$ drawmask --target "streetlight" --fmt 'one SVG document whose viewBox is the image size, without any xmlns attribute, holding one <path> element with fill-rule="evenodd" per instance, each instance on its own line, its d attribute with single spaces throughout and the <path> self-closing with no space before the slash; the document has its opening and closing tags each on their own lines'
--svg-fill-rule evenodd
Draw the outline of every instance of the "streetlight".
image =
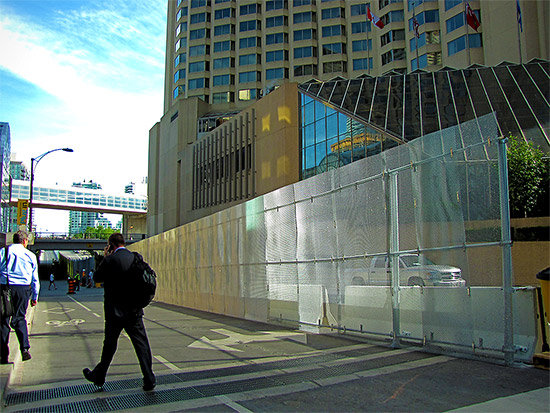
<svg viewBox="0 0 550 413">
<path fill-rule="evenodd" d="M 47 155 L 53 152 L 58 151 L 73 152 L 73 149 L 69 148 L 57 148 L 59 149 L 54 149 L 46 152 L 42 154 L 35 158 L 31 158 L 31 174 L 30 179 L 29 214 L 29 232 L 32 232 L 32 216 L 33 218 L 32 212 L 33 192 L 34 174 L 34 170 L 37 164 Z"/>
</svg>

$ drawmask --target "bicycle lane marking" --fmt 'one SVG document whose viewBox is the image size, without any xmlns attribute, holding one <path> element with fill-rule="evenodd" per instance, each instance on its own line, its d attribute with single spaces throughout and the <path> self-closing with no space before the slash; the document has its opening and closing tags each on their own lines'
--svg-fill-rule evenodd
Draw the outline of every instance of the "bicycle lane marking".
<svg viewBox="0 0 550 413">
<path fill-rule="evenodd" d="M 86 310 L 90 312 L 95 316 L 99 318 L 102 316 L 94 312 L 89 308 L 83 304 L 81 303 L 77 300 L 70 296 L 68 298 L 75 302 L 75 303 L 79 305 Z"/>
</svg>

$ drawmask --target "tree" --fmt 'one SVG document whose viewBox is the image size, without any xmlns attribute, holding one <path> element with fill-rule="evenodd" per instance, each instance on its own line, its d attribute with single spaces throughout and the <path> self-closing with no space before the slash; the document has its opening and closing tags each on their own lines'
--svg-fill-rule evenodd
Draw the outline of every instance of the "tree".
<svg viewBox="0 0 550 413">
<path fill-rule="evenodd" d="M 508 170 L 510 213 L 512 218 L 520 218 L 527 217 L 536 207 L 539 200 L 544 192 L 544 188 L 542 184 L 545 179 L 545 175 L 548 174 L 546 164 L 543 158 L 544 154 L 540 149 L 534 147 L 532 143 L 520 138 L 510 135 L 507 151 L 508 163 Z"/>
</svg>

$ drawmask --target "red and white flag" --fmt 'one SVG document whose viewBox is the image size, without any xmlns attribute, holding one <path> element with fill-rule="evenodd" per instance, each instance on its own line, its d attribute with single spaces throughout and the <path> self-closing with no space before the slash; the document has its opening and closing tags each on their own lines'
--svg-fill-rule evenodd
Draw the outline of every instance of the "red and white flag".
<svg viewBox="0 0 550 413">
<path fill-rule="evenodd" d="M 384 24 L 378 17 L 371 13 L 370 9 L 367 5 L 367 19 L 372 22 L 375 25 L 381 29 L 384 27 Z"/>
<path fill-rule="evenodd" d="M 413 28 L 415 35 L 416 38 L 419 38 L 419 24 L 416 18 L 413 9 L 413 16 L 412 20 Z"/>
<path fill-rule="evenodd" d="M 480 25 L 480 23 L 470 6 L 468 2 L 466 0 L 465 5 L 466 20 L 468 25 L 472 27 L 476 32 Z"/>
</svg>

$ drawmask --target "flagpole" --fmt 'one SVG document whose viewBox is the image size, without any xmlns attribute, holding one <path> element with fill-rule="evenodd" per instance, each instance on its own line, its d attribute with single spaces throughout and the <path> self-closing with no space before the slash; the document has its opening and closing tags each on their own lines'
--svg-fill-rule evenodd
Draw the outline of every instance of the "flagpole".
<svg viewBox="0 0 550 413">
<path fill-rule="evenodd" d="M 521 65 L 522 63 L 522 53 L 521 42 L 520 23 L 521 14 L 519 7 L 519 0 L 517 0 L 517 19 L 516 17 L 517 23 L 518 41 L 519 55 L 519 59 Z"/>
<path fill-rule="evenodd" d="M 466 10 L 466 3 L 467 2 L 463 1 L 464 11 L 464 20 L 466 31 L 466 35 L 465 33 L 466 39 L 467 54 L 468 60 L 468 66 L 472 65 L 471 64 L 471 57 L 469 44 L 468 27 L 469 26 L 468 21 Z"/>
<path fill-rule="evenodd" d="M 368 73 L 370 76 L 370 56 L 369 37 L 369 32 L 368 21 L 369 23 L 368 16 L 368 12 L 366 7 L 365 11 L 366 19 L 366 23 L 367 41 L 367 45 L 366 43 L 367 49 L 367 65 Z"/>
</svg>

